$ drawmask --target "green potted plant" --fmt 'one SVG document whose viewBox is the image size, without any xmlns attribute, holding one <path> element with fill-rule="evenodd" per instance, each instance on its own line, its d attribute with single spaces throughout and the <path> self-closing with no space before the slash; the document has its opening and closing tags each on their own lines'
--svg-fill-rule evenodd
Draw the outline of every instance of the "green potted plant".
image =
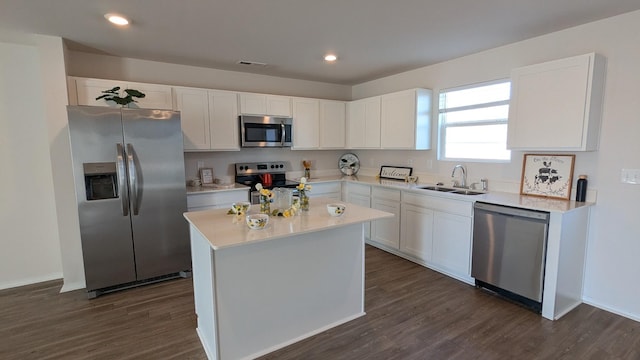
<svg viewBox="0 0 640 360">
<path fill-rule="evenodd" d="M 118 104 L 124 107 L 128 105 L 133 102 L 138 102 L 133 98 L 143 98 L 147 95 L 137 90 L 133 89 L 125 89 L 126 97 L 120 97 L 119 94 L 120 87 L 117 86 L 108 90 L 102 91 L 103 94 L 96 98 L 96 100 L 104 99 L 106 101 L 113 101 Z"/>
</svg>

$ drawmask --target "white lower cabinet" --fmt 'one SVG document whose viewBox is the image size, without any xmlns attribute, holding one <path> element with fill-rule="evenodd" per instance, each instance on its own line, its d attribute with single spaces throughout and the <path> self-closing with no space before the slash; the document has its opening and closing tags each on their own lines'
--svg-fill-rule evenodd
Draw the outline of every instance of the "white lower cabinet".
<svg viewBox="0 0 640 360">
<path fill-rule="evenodd" d="M 187 194 L 187 205 L 188 211 L 194 211 L 215 209 L 230 208 L 233 203 L 241 201 L 249 201 L 249 188 L 245 189 L 229 190 L 222 191 L 210 192 L 191 193 Z"/>
<path fill-rule="evenodd" d="M 308 183 L 311 185 L 312 189 L 309 193 L 309 198 L 318 197 L 325 197 L 337 200 L 341 200 L 342 190 L 342 182 L 340 181 L 327 182 L 317 183 L 313 183 L 313 180 Z"/>
<path fill-rule="evenodd" d="M 457 275 L 461 277 L 470 277 L 471 253 L 472 221 L 470 217 L 442 212 L 435 212 L 433 218 L 433 255 L 431 261 L 437 267 L 453 275 Z"/>
<path fill-rule="evenodd" d="M 368 185 L 352 183 L 347 182 L 344 186 L 344 201 L 357 205 L 369 208 L 371 207 L 371 187 Z M 370 223 L 364 223 L 365 236 L 367 240 L 371 238 L 371 227 Z"/>
<path fill-rule="evenodd" d="M 400 235 L 400 251 L 405 254 L 430 268 L 462 281 L 473 284 L 473 280 L 470 275 L 472 239 L 472 202 L 426 195 L 408 191 L 402 191 L 402 213 Z"/>
<path fill-rule="evenodd" d="M 433 229 L 434 211 L 429 209 L 408 204 L 402 204 L 401 215 L 401 224 L 400 231 L 401 235 L 400 248 L 402 252 L 428 263 L 432 261 L 433 233 Z"/>
<path fill-rule="evenodd" d="M 371 193 L 371 208 L 393 213 L 395 217 L 373 221 L 371 224 L 371 240 L 388 247 L 395 249 L 399 249 L 400 237 L 400 191 L 396 190 L 379 187 L 373 187 Z"/>
</svg>

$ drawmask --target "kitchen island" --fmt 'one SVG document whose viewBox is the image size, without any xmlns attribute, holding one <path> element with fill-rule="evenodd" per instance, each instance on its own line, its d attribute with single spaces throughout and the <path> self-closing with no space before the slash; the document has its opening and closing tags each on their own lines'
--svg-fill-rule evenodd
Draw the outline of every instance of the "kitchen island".
<svg viewBox="0 0 640 360">
<path fill-rule="evenodd" d="M 394 215 L 378 210 L 348 204 L 345 213 L 339 217 L 330 217 L 325 206 L 331 199 L 313 198 L 309 210 L 289 218 L 272 217 L 264 230 L 252 230 L 247 227 L 243 218 L 239 219 L 234 215 L 228 215 L 225 209 L 190 212 L 184 214 L 190 226 L 195 308 L 197 316 L 197 332 L 209 359 L 233 359 L 254 358 L 364 315 L 364 223 Z M 258 206 L 252 206 L 250 213 L 258 213 Z"/>
</svg>

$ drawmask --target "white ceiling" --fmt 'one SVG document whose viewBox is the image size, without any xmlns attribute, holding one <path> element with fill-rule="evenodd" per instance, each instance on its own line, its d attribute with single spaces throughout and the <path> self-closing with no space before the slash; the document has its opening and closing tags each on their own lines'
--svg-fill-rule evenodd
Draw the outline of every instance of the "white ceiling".
<svg viewBox="0 0 640 360">
<path fill-rule="evenodd" d="M 350 85 L 428 65 L 615 15 L 640 9 L 640 0 L 359 0 L 77 0 L 0 0 L 0 29 L 60 36 L 67 39 L 71 49 L 142 59 Z M 105 21 L 104 14 L 109 12 L 121 13 L 132 20 L 127 28 L 116 28 Z M 334 64 L 325 63 L 322 56 L 328 52 L 335 52 L 340 59 Z M 267 63 L 266 67 L 238 65 L 239 60 Z"/>
</svg>

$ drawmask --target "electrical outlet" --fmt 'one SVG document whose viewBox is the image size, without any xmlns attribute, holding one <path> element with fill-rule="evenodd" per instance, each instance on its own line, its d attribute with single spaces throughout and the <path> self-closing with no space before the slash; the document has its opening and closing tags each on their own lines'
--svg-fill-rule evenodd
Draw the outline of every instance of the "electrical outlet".
<svg viewBox="0 0 640 360">
<path fill-rule="evenodd" d="M 633 184 L 640 184 L 640 169 L 622 169 L 621 174 L 621 181 L 622 183 Z"/>
</svg>

